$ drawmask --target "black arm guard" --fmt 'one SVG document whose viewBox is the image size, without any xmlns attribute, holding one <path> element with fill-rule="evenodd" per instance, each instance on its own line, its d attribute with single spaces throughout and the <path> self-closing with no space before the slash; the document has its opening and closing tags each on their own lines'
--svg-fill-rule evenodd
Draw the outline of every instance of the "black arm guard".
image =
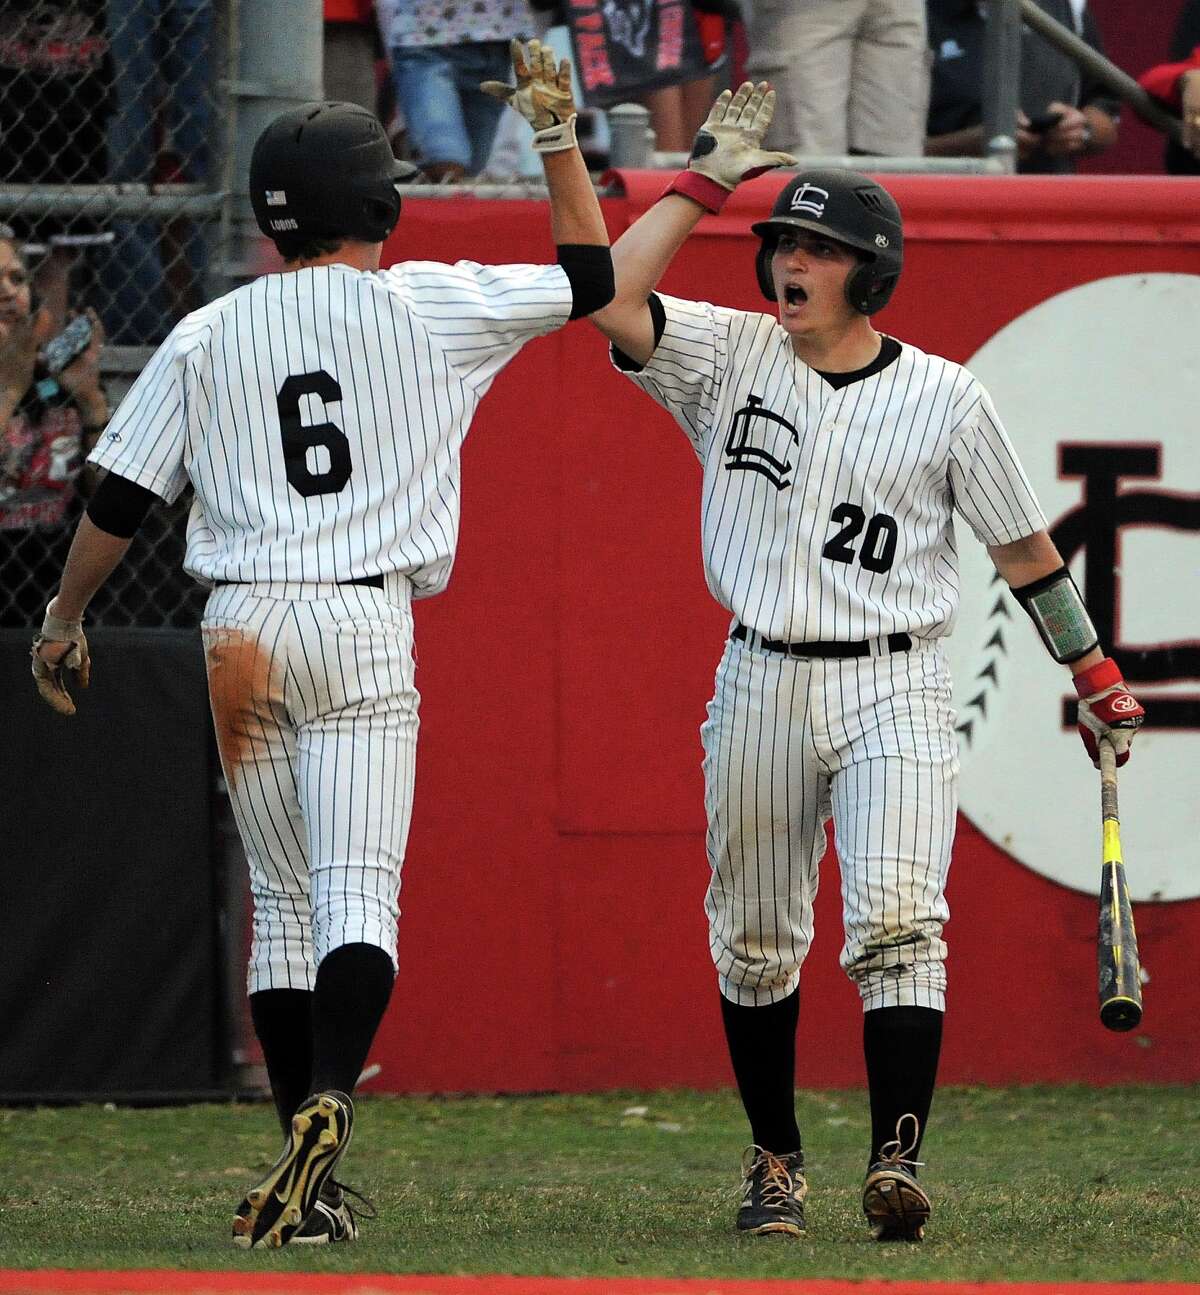
<svg viewBox="0 0 1200 1295">
<path fill-rule="evenodd" d="M 87 506 L 87 515 L 94 525 L 109 534 L 124 539 L 130 538 L 136 533 L 157 497 L 149 490 L 125 478 L 110 472 L 99 483 Z"/>
<path fill-rule="evenodd" d="M 590 314 L 609 304 L 615 295 L 615 282 L 610 248 L 606 246 L 569 244 L 557 246 L 557 258 L 571 285 L 573 296 L 573 304 L 569 319 L 574 320 Z"/>
<path fill-rule="evenodd" d="M 1078 660 L 1099 645 L 1098 636 L 1069 570 L 1062 568 L 1025 586 L 1012 589 L 1013 594 L 1031 617 L 1044 643 L 1056 662 L 1064 665 Z"/>
</svg>

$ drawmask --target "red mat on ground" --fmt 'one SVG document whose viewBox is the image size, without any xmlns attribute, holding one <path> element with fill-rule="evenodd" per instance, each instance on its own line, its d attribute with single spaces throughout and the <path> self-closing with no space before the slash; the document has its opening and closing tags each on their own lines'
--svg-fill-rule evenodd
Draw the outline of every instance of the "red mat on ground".
<svg viewBox="0 0 1200 1295">
<path fill-rule="evenodd" d="M 494 1275 L 452 1276 L 398 1276 L 383 1274 L 323 1274 L 162 1271 L 92 1272 L 68 1270 L 0 1270 L 0 1295 L 29 1295 L 61 1292 L 65 1295 L 229 1295 L 234 1291 L 252 1295 L 1136 1295 L 1200 1295 L 1200 1283 L 974 1282 L 935 1282 L 874 1280 L 846 1281 L 826 1279 L 768 1280 L 641 1278 L 559 1278 Z"/>
</svg>

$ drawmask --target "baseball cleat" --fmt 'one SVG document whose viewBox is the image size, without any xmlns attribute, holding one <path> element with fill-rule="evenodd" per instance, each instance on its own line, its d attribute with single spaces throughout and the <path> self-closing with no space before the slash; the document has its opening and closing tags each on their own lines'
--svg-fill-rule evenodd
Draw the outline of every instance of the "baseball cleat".
<svg viewBox="0 0 1200 1295">
<path fill-rule="evenodd" d="M 754 1144 L 743 1155 L 742 1201 L 737 1217 L 737 1230 L 755 1235 L 771 1235 L 801 1236 L 805 1231 L 804 1202 L 808 1190 L 804 1172 L 803 1152 L 799 1151 L 777 1156 Z"/>
<path fill-rule="evenodd" d="M 880 1146 L 880 1159 L 869 1167 L 863 1187 L 863 1209 L 875 1240 L 884 1241 L 895 1240 L 917 1242 L 922 1240 L 931 1209 L 930 1198 L 916 1181 L 915 1169 L 922 1163 L 908 1158 L 917 1148 L 920 1127 L 916 1117 L 910 1114 L 901 1117 L 896 1126 L 897 1139 Z M 911 1119 L 914 1131 L 909 1146 L 902 1152 L 901 1127 Z"/>
<path fill-rule="evenodd" d="M 356 1241 L 359 1235 L 358 1218 L 375 1218 L 375 1208 L 359 1193 L 329 1178 L 324 1185 L 310 1214 L 291 1239 L 291 1245 L 316 1245 Z M 347 1196 L 353 1196 L 358 1203 L 358 1209 L 351 1206 Z"/>
<path fill-rule="evenodd" d="M 292 1240 L 318 1204 L 322 1190 L 351 1139 L 354 1109 L 348 1095 L 334 1091 L 315 1094 L 307 1099 L 293 1118 L 287 1146 L 264 1180 L 249 1191 L 238 1208 L 232 1226 L 233 1243 L 240 1247 L 280 1248 Z"/>
</svg>

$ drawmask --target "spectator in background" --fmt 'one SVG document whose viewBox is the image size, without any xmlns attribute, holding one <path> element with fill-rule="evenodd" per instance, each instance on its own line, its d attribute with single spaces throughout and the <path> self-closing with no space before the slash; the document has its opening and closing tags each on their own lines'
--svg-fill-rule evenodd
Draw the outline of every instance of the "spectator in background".
<svg viewBox="0 0 1200 1295">
<path fill-rule="evenodd" d="M 1138 79 L 1145 90 L 1182 117 L 1182 144 L 1168 141 L 1164 160 L 1167 173 L 1200 175 L 1200 0 L 1188 0 L 1180 15 L 1170 50 L 1172 62 L 1151 68 Z"/>
<path fill-rule="evenodd" d="M 1104 152 L 1116 142 L 1120 102 L 1040 35 L 1023 26 L 1017 143 L 1017 171 L 1024 173 L 1073 173 L 1080 158 Z M 982 0 L 928 0 L 929 35 L 933 56 L 931 96 L 925 152 L 932 156 L 981 156 L 985 152 L 982 99 L 986 13 Z M 1096 50 L 1104 53 L 1097 25 L 1084 0 L 1038 0 L 1039 7 L 1065 26 L 1074 30 Z"/>
<path fill-rule="evenodd" d="M 778 93 L 777 111 L 765 147 L 801 155 L 844 155 L 921 156 L 924 140 L 929 81 L 924 0 L 755 0 L 748 16 L 747 33 L 749 48 L 746 67 L 751 78 L 769 80 Z"/>
<path fill-rule="evenodd" d="M 0 226 L 0 627 L 33 627 L 57 581 L 78 516 L 84 459 L 108 419 L 109 409 L 98 371 L 103 332 L 98 319 L 89 311 L 94 330 L 88 347 L 55 376 L 49 375 L 39 356 L 55 329 L 48 309 L 35 306 L 30 274 L 10 229 Z"/>
<path fill-rule="evenodd" d="M 690 153 L 696 133 L 707 117 L 718 88 L 716 74 L 712 74 L 648 91 L 639 98 L 650 113 L 656 148 L 661 151 Z M 696 24 L 705 64 L 714 70 L 728 63 L 727 46 L 730 42 L 729 24 L 741 18 L 739 6 L 731 0 L 691 0 L 685 20 Z"/>
<path fill-rule="evenodd" d="M 207 177 L 212 109 L 210 58 L 212 38 L 212 0 L 107 0 L 108 34 L 112 54 L 115 107 L 107 137 L 109 178 L 118 182 L 201 182 Z M 201 286 L 207 258 L 202 231 L 194 222 L 122 219 L 113 222 L 114 241 L 103 278 L 109 299 L 104 305 L 112 342 L 128 345 L 154 345 L 162 340 L 179 317 L 202 304 Z"/>
<path fill-rule="evenodd" d="M 103 25 L 104 0 L 37 0 L 25 5 L 0 3 L 0 183 L 69 185 L 99 183 L 105 179 L 104 129 L 110 109 L 110 60 Z M 61 237 L 66 233 L 82 234 L 94 228 L 87 221 L 37 217 L 22 219 L 18 210 L 14 223 L 23 239 L 44 244 L 48 250 L 36 269 L 37 290 L 57 332 L 69 314 L 70 274 L 77 250 Z"/>
<path fill-rule="evenodd" d="M 323 93 L 326 100 L 355 103 L 377 116 L 379 107 L 375 66 L 379 51 L 373 0 L 324 0 L 323 57 Z"/>
<path fill-rule="evenodd" d="M 480 173 L 488 161 L 504 104 L 482 93 L 478 87 L 483 80 L 507 81 L 510 73 L 509 39 L 527 37 L 536 28 L 525 0 L 382 0 L 377 5 L 399 106 L 407 127 L 407 146 L 428 178 L 436 182 L 454 182 Z"/>
</svg>

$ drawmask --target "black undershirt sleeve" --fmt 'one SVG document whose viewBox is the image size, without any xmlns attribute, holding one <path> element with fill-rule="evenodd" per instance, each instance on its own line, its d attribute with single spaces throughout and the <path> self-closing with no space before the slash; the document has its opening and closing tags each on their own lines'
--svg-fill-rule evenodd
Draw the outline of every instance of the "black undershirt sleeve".
<svg viewBox="0 0 1200 1295">
<path fill-rule="evenodd" d="M 143 522 L 150 508 L 158 499 L 154 493 L 128 479 L 110 472 L 99 483 L 88 504 L 86 512 L 93 524 L 110 535 L 125 539 L 132 538 Z"/>
<path fill-rule="evenodd" d="M 647 301 L 652 320 L 654 340 L 654 348 L 657 349 L 665 330 L 666 320 L 665 309 L 657 293 L 651 293 Z M 614 363 L 623 372 L 639 372 L 644 366 L 639 364 L 613 344 L 611 349 Z"/>
<path fill-rule="evenodd" d="M 589 244 L 564 244 L 557 246 L 557 258 L 569 281 L 573 296 L 573 304 L 569 319 L 574 320 L 590 314 L 609 304 L 615 295 L 614 271 L 609 247 Z"/>
</svg>

